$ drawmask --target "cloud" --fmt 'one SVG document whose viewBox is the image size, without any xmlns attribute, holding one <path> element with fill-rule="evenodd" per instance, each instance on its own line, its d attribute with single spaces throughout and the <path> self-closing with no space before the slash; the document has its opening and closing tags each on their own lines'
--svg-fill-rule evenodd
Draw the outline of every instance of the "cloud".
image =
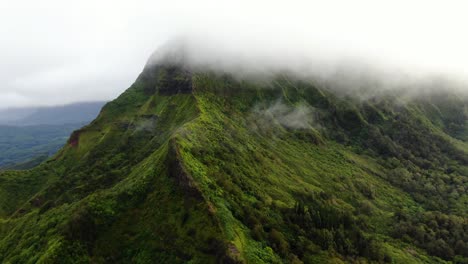
<svg viewBox="0 0 468 264">
<path fill-rule="evenodd" d="M 2 41 L 0 49 L 0 95 L 15 94 L 23 99 L 9 100 L 5 96 L 0 99 L 1 107 L 22 104 L 60 104 L 74 101 L 112 99 L 131 85 L 151 53 L 170 39 L 179 36 L 194 41 L 193 60 L 203 61 L 205 54 L 211 54 L 209 66 L 218 64 L 221 68 L 247 73 L 252 69 L 261 71 L 268 67 L 286 66 L 298 74 L 313 69 L 313 73 L 327 80 L 335 77 L 343 66 L 365 73 L 375 71 L 389 77 L 384 80 L 404 80 L 406 75 L 422 79 L 431 74 L 440 74 L 450 79 L 465 79 L 468 75 L 468 69 L 465 64 L 468 59 L 468 38 L 464 33 L 468 18 L 465 14 L 466 4 L 462 1 L 406 1 L 400 0 L 384 2 L 367 0 L 347 1 L 252 1 L 242 0 L 233 2 L 208 0 L 190 1 L 114 1 L 108 0 L 96 1 L 86 0 L 73 2 L 54 0 L 35 1 L 19 0 L 1 3 L 0 14 L 0 34 Z M 393 72 L 403 72 L 395 77 Z M 357 61 L 361 66 L 355 67 Z"/>
<path fill-rule="evenodd" d="M 256 125 L 259 129 L 267 129 L 272 128 L 275 124 L 283 126 L 290 129 L 309 129 L 314 127 L 314 109 L 311 107 L 303 103 L 296 105 L 288 105 L 279 100 L 273 104 L 266 107 L 260 105 L 256 105 L 252 110 L 251 119 Z"/>
<path fill-rule="evenodd" d="M 454 74 L 436 74 L 432 72 L 422 71 L 372 61 L 367 58 L 341 54 L 336 54 L 314 48 L 304 49 L 295 48 L 296 43 L 283 44 L 267 43 L 268 39 L 263 39 L 254 41 L 244 38 L 237 39 L 225 38 L 221 39 L 209 34 L 186 34 L 167 41 L 156 50 L 147 62 L 148 67 L 157 64 L 173 63 L 182 65 L 192 71 L 210 71 L 223 74 L 228 73 L 239 79 L 261 80 L 266 81 L 276 78 L 280 74 L 298 80 L 311 82 L 317 86 L 333 90 L 340 96 L 347 96 L 356 97 L 363 100 L 382 96 L 390 92 L 409 98 L 436 91 L 444 91 L 449 90 L 468 94 L 468 85 L 464 79 Z"/>
<path fill-rule="evenodd" d="M 27 97 L 21 94 L 11 91 L 7 91 L 5 92 L 0 92 L 0 104 L 7 107 L 12 106 L 22 105 L 26 105 L 32 103 L 30 99 L 30 98 Z"/>
<path fill-rule="evenodd" d="M 157 127 L 157 118 L 155 117 L 151 117 L 143 120 L 140 120 L 136 123 L 135 128 L 135 132 L 143 131 L 148 132 L 154 132 Z"/>
</svg>

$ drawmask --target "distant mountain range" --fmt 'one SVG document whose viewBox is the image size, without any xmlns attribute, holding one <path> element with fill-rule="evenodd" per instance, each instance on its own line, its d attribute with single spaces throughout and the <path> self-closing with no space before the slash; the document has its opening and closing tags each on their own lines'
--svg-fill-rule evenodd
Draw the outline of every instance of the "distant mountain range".
<svg viewBox="0 0 468 264">
<path fill-rule="evenodd" d="M 105 102 L 101 101 L 95 102 L 82 102 L 58 106 L 36 107 L 11 108 L 7 109 L 0 109 L 0 125 L 22 126 L 43 125 L 57 125 L 79 123 L 88 122 L 96 117 Z"/>
<path fill-rule="evenodd" d="M 40 107 L 33 107 L 9 109 L 0 110 L 0 168 L 8 168 L 23 169 L 31 167 L 39 163 L 55 153 L 64 145 L 70 133 L 93 120 L 98 114 L 105 102 L 85 102 L 60 106 Z"/>
</svg>

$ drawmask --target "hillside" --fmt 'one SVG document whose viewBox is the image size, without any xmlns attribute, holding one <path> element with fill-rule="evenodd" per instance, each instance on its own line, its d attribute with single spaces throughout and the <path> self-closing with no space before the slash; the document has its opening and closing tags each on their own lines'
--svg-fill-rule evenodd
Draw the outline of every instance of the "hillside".
<svg viewBox="0 0 468 264">
<path fill-rule="evenodd" d="M 366 100 L 341 96 L 331 87 L 322 86 L 310 81 L 299 81 L 280 73 L 272 80 L 254 81 L 240 80 L 226 74 L 188 70 L 182 65 L 148 65 L 132 86 L 115 100 L 105 105 L 97 118 L 88 125 L 72 133 L 65 147 L 50 160 L 31 170 L 0 172 L 0 260 L 7 263 L 327 263 L 391 262 L 396 263 L 466 263 L 468 259 L 468 157 L 467 124 L 468 98 L 455 94 L 430 94 L 402 101 L 397 93 Z"/>
</svg>

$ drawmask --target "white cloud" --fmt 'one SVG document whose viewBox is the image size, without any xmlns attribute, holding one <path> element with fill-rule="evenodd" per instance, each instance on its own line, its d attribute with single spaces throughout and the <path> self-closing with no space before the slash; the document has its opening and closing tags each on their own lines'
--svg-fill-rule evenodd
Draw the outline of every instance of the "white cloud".
<svg viewBox="0 0 468 264">
<path fill-rule="evenodd" d="M 439 73 L 465 78 L 468 74 L 466 63 L 468 59 L 468 36 L 464 33 L 468 18 L 465 14 L 468 5 L 463 1 L 405 1 L 401 0 L 389 1 L 358 0 L 354 1 L 218 1 L 210 0 L 188 1 L 98 1 L 20 0 L 14 1 L 0 0 L 0 107 L 24 104 L 52 104 L 84 100 L 112 99 L 128 87 L 136 77 L 153 50 L 175 36 L 188 34 L 208 37 L 238 55 L 248 57 L 254 54 L 281 54 L 275 60 L 291 56 L 304 56 L 330 63 L 347 57 L 359 58 L 371 65 L 382 65 L 400 69 L 414 74 Z M 17 99 L 11 99 L 14 93 Z"/>
</svg>

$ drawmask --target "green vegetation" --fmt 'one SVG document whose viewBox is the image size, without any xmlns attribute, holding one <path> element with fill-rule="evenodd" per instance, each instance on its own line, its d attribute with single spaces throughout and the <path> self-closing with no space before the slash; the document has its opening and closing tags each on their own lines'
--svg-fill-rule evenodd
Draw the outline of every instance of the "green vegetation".
<svg viewBox="0 0 468 264">
<path fill-rule="evenodd" d="M 239 81 L 229 76 L 210 73 L 190 73 L 177 66 L 157 66 L 146 68 L 131 88 L 104 108 L 96 120 L 72 134 L 65 147 L 51 159 L 28 171 L 8 171 L 0 173 L 0 260 L 9 263 L 362 263 L 466 263 L 468 208 L 468 160 L 466 136 L 466 115 L 468 99 L 432 95 L 404 102 L 392 94 L 364 101 L 339 95 L 332 89 L 280 76 L 270 82 Z"/>
</svg>

